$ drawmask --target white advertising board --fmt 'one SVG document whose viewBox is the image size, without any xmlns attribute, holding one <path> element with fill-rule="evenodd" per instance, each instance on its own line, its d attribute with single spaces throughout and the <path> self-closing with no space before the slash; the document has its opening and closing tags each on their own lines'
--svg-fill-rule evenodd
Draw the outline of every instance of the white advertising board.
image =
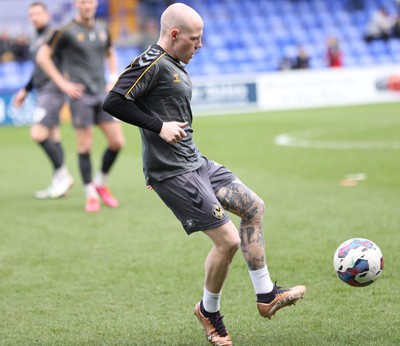
<svg viewBox="0 0 400 346">
<path fill-rule="evenodd" d="M 259 75 L 257 79 L 257 97 L 259 109 L 269 110 L 321 107 L 360 104 L 394 102 L 400 102 L 400 66 L 383 66 L 383 67 L 348 69 L 306 70 L 299 70 Z"/>
</svg>

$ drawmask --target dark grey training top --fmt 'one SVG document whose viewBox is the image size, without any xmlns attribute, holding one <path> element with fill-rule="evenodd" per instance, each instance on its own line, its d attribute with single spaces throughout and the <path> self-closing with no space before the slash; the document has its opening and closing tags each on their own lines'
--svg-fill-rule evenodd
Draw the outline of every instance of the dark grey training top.
<svg viewBox="0 0 400 346">
<path fill-rule="evenodd" d="M 87 27 L 74 20 L 55 32 L 47 43 L 53 48 L 55 53 L 59 53 L 62 58 L 63 68 L 68 79 L 73 82 L 85 85 L 85 93 L 92 94 L 99 94 L 105 92 L 105 58 L 107 50 L 111 45 L 110 36 L 106 26 L 102 23 L 98 22 L 92 27 Z"/>
<path fill-rule="evenodd" d="M 35 63 L 31 81 L 30 82 L 31 86 L 38 92 L 51 93 L 61 93 L 61 92 L 51 79 L 43 72 L 39 66 Z M 40 47 L 43 44 L 47 41 L 54 31 L 54 29 L 49 26 L 44 27 L 44 28 L 37 31 L 37 35 L 33 38 L 30 47 L 30 54 L 34 60 Z M 57 68 L 60 68 L 60 59 L 59 55 L 53 55 L 53 61 Z"/>
<path fill-rule="evenodd" d="M 143 167 L 147 185 L 155 181 L 160 181 L 199 168 L 203 161 L 201 154 L 193 141 L 192 116 L 191 106 L 192 86 L 189 74 L 179 62 L 170 56 L 159 45 L 154 45 L 133 61 L 122 74 L 114 87 L 113 91 L 122 94 L 127 98 L 133 100 L 140 110 L 150 116 L 158 118 L 164 122 L 174 121 L 190 123 L 185 129 L 187 136 L 177 143 L 173 145 L 167 143 L 156 133 L 141 128 Z"/>
</svg>

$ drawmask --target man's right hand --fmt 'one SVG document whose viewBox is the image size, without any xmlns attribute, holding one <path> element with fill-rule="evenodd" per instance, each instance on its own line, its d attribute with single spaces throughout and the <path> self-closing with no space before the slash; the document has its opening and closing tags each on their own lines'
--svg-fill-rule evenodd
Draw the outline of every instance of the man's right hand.
<svg viewBox="0 0 400 346">
<path fill-rule="evenodd" d="M 170 122 L 164 122 L 161 130 L 159 134 L 159 136 L 169 144 L 175 144 L 181 140 L 182 138 L 187 137 L 187 133 L 186 132 L 183 128 L 187 126 L 189 122 L 179 122 L 174 121 Z"/>
<path fill-rule="evenodd" d="M 77 83 L 73 83 L 67 80 L 64 80 L 62 86 L 61 84 L 60 88 L 69 98 L 73 99 L 77 99 L 81 98 L 84 92 L 84 85 Z"/>
</svg>

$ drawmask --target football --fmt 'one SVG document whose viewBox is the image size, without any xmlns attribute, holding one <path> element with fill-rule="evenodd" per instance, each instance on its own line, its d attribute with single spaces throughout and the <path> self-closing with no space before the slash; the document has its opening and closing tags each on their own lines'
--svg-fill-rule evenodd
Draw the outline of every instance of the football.
<svg viewBox="0 0 400 346">
<path fill-rule="evenodd" d="M 342 243 L 337 249 L 333 259 L 334 269 L 340 279 L 347 284 L 351 286 L 360 287 L 368 286 L 377 280 L 381 276 L 384 265 L 384 261 L 382 253 L 378 246 L 373 242 L 367 239 L 359 238 L 352 238 Z"/>
</svg>

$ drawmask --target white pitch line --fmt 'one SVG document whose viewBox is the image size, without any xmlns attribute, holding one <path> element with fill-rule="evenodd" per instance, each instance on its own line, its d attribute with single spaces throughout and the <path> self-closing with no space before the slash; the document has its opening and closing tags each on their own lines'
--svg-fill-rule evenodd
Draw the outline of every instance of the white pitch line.
<svg viewBox="0 0 400 346">
<path fill-rule="evenodd" d="M 351 141 L 329 140 L 313 139 L 313 137 L 320 137 L 324 135 L 326 131 L 319 129 L 312 129 L 308 130 L 281 134 L 275 137 L 274 142 L 277 145 L 290 147 L 305 148 L 328 149 L 334 149 L 338 150 L 345 149 L 400 149 L 400 141 Z"/>
</svg>

